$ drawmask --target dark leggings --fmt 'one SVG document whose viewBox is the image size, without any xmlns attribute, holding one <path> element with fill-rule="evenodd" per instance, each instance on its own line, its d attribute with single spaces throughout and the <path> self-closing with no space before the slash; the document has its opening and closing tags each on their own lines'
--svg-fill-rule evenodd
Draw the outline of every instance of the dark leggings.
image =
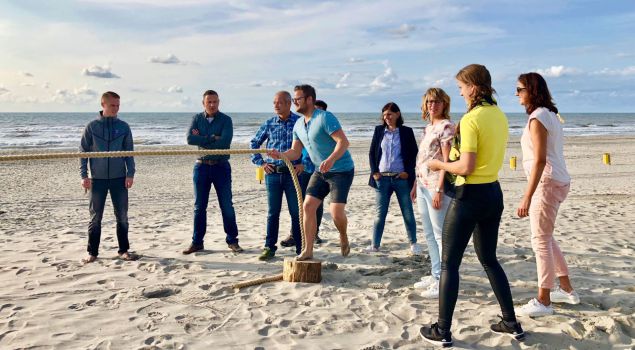
<svg viewBox="0 0 635 350">
<path fill-rule="evenodd" d="M 439 295 L 439 317 L 438 324 L 441 329 L 450 330 L 452 321 L 452 317 L 457 300 L 459 284 L 459 268 L 466 248 L 472 234 L 474 246 L 478 259 L 485 270 L 493 290 L 502 310 L 503 319 L 510 322 L 516 320 L 513 305 L 512 296 L 506 275 L 498 261 L 496 255 L 498 232 L 501 216 L 504 207 L 502 191 L 498 182 L 483 184 L 457 186 L 457 197 L 452 200 L 445 218 L 442 237 L 442 266 Z"/>
</svg>

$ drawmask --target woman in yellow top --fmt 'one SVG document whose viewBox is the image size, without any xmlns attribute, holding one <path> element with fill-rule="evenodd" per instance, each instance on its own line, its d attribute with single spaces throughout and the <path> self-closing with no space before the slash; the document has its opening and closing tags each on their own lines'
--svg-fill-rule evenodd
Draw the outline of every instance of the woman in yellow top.
<svg viewBox="0 0 635 350">
<path fill-rule="evenodd" d="M 472 235 L 476 253 L 489 278 L 490 283 L 502 310 L 503 319 L 490 327 L 494 332 L 506 334 L 518 340 L 524 338 L 524 333 L 515 316 L 511 292 L 507 278 L 496 257 L 496 251 L 499 225 L 503 209 L 503 195 L 498 179 L 498 172 L 502 165 L 508 137 L 508 124 L 506 116 L 498 107 L 492 95 L 496 92 L 491 85 L 491 75 L 484 65 L 471 64 L 458 71 L 456 77 L 461 96 L 465 99 L 468 111 L 460 121 L 460 159 L 452 163 L 435 160 L 430 160 L 428 165 L 431 170 L 444 170 L 458 175 L 456 183 L 456 195 L 449 207 L 444 223 L 442 237 L 442 263 L 439 294 L 439 315 L 438 322 L 430 326 L 424 326 L 419 330 L 423 339 L 437 345 L 452 346 L 452 340 L 450 330 L 459 287 L 459 267 L 468 242 Z"/>
</svg>

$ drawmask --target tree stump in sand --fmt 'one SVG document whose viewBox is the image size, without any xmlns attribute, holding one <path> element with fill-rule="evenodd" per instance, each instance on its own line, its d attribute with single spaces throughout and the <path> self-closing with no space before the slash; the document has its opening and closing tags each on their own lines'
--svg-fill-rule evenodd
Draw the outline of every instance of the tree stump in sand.
<svg viewBox="0 0 635 350">
<path fill-rule="evenodd" d="M 287 282 L 294 282 L 317 283 L 321 282 L 321 266 L 322 262 L 317 260 L 297 261 L 292 258 L 285 258 L 283 269 L 283 280 Z"/>
</svg>

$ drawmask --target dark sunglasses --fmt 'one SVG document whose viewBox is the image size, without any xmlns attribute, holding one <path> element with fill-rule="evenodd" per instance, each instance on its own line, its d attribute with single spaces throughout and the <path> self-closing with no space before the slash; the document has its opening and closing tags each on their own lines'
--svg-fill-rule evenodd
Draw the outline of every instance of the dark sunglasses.
<svg viewBox="0 0 635 350">
<path fill-rule="evenodd" d="M 526 88 L 524 87 L 516 87 L 516 92 L 519 93 L 524 90 L 526 90 Z"/>
</svg>

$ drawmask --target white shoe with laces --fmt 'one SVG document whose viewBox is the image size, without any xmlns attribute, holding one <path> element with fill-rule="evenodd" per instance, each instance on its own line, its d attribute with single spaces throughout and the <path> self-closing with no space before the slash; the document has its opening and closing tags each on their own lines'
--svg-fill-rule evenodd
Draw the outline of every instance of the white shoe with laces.
<svg viewBox="0 0 635 350">
<path fill-rule="evenodd" d="M 516 314 L 520 316 L 538 317 L 541 316 L 553 315 L 554 311 L 552 305 L 546 306 L 539 301 L 535 298 L 533 298 L 525 305 L 517 309 L 516 310 Z"/>
<path fill-rule="evenodd" d="M 422 253 L 422 246 L 417 243 L 412 243 L 410 247 L 411 253 L 414 255 L 421 255 Z"/>
<path fill-rule="evenodd" d="M 429 285 L 427 289 L 422 292 L 421 296 L 428 299 L 435 299 L 439 297 L 439 281 L 435 279 L 433 283 Z"/>
<path fill-rule="evenodd" d="M 421 281 L 414 283 L 414 288 L 417 289 L 427 289 L 431 284 L 436 282 L 438 280 L 431 275 L 429 276 L 423 277 L 422 276 Z"/>
<path fill-rule="evenodd" d="M 379 252 L 379 248 L 375 248 L 372 244 L 367 247 L 368 248 L 363 249 L 363 252 L 368 254 L 372 254 L 377 253 Z"/>
<path fill-rule="evenodd" d="M 553 303 L 566 303 L 570 304 L 575 305 L 580 303 L 580 299 L 578 294 L 573 289 L 569 294 L 558 286 L 550 292 L 550 298 Z"/>
</svg>

